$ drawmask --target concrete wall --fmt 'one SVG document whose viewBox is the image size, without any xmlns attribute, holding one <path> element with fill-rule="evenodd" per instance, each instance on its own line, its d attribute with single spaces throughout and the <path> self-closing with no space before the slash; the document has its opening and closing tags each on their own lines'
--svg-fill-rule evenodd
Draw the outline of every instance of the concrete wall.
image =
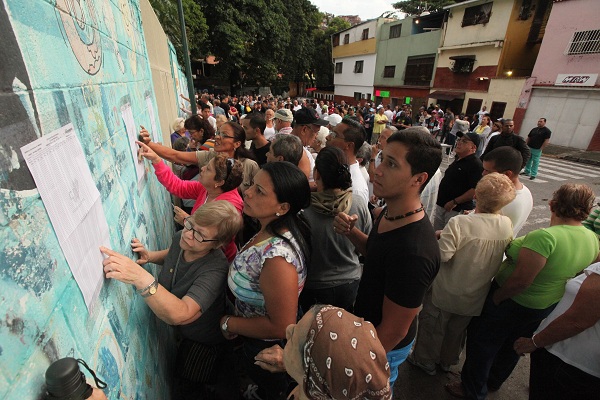
<svg viewBox="0 0 600 400">
<path fill-rule="evenodd" d="M 157 112 L 148 53 L 142 30 L 139 0 L 90 0 L 82 3 L 60 0 L 2 0 L 0 4 L 0 51 L 2 55 L 0 104 L 0 316 L 0 399 L 36 399 L 41 397 L 45 369 L 52 361 L 67 356 L 85 359 L 109 385 L 106 391 L 109 399 L 132 398 L 169 399 L 169 389 L 165 383 L 174 351 L 170 329 L 156 319 L 130 285 L 106 280 L 94 312 L 89 314 L 59 245 L 56 235 L 20 151 L 22 146 L 68 123 L 73 124 L 83 148 L 89 168 L 99 190 L 109 229 L 112 248 L 132 257 L 128 242 L 136 236 L 151 249 L 167 248 L 173 232 L 169 198 L 149 169 L 147 178 L 138 192 L 134 164 L 120 112 L 120 105 L 131 103 L 136 124 L 151 126 L 146 101 L 148 96 Z"/>
<path fill-rule="evenodd" d="M 600 54 L 572 55 L 564 55 L 565 51 L 573 36 L 574 32 L 599 29 L 600 7 L 597 0 L 571 0 L 562 2 L 554 2 L 553 6 L 539 53 L 538 61 L 535 65 L 532 75 L 536 78 L 536 85 L 553 85 L 558 74 L 600 73 Z M 596 87 L 600 87 L 600 79 L 596 83 Z"/>
<path fill-rule="evenodd" d="M 158 106 L 158 113 L 160 117 L 160 127 L 164 143 L 170 144 L 171 122 L 179 116 L 179 102 L 177 97 L 178 93 L 174 90 L 175 86 L 174 76 L 171 65 L 170 43 L 159 22 L 157 17 L 148 0 L 140 0 L 140 6 L 143 28 L 144 38 L 147 44 L 148 56 L 156 98 Z"/>
<path fill-rule="evenodd" d="M 600 108 L 600 90 L 538 88 L 534 88 L 523 122 L 520 134 L 525 137 L 531 128 L 536 126 L 537 120 L 541 117 L 547 118 L 547 126 L 552 132 L 551 144 L 570 147 L 584 150 L 588 147 L 600 122 L 600 116 L 598 112 Z"/>
<path fill-rule="evenodd" d="M 347 29 L 339 33 L 339 45 L 332 48 L 332 57 L 334 58 L 343 57 L 360 54 L 368 54 L 375 53 L 376 49 L 376 42 L 375 38 L 377 33 L 378 19 L 374 19 Z M 368 40 L 362 40 L 362 33 L 364 29 L 369 29 Z M 349 43 L 344 45 L 344 38 L 347 33 L 349 36 Z"/>
</svg>

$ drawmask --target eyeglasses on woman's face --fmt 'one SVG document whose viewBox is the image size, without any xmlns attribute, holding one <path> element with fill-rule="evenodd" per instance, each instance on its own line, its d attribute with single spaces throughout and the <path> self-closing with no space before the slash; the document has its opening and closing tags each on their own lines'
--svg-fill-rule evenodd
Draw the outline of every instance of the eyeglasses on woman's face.
<svg viewBox="0 0 600 400">
<path fill-rule="evenodd" d="M 217 239 L 205 239 L 201 233 L 197 230 L 195 230 L 191 221 L 191 216 L 184 219 L 184 223 L 183 225 L 186 230 L 191 231 L 193 232 L 193 236 L 195 240 L 201 243 L 206 242 L 216 242 L 219 240 Z"/>
<path fill-rule="evenodd" d="M 215 136 L 223 139 L 224 138 L 228 138 L 235 139 L 235 137 L 233 136 L 228 135 L 224 132 L 219 130 L 220 131 L 216 131 Z"/>
</svg>

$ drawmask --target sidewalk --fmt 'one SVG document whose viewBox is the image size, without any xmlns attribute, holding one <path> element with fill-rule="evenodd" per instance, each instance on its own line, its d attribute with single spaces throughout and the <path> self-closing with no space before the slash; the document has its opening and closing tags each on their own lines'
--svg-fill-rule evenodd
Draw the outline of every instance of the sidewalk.
<svg viewBox="0 0 600 400">
<path fill-rule="evenodd" d="M 600 166 L 600 152 L 594 151 L 588 151 L 580 150 L 568 147 L 561 146 L 549 144 L 543 151 L 543 155 L 545 156 L 567 160 L 596 166 Z"/>
</svg>

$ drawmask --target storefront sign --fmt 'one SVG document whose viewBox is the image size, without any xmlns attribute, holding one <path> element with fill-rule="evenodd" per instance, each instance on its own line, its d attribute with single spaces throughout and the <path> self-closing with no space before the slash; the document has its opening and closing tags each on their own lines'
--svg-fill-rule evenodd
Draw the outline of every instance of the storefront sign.
<svg viewBox="0 0 600 400">
<path fill-rule="evenodd" d="M 560 86 L 576 86 L 589 87 L 594 86 L 598 78 L 598 74 L 558 74 L 555 85 Z"/>
<path fill-rule="evenodd" d="M 390 96 L 390 92 L 388 91 L 376 90 L 375 92 L 375 96 L 385 98 L 389 98 Z"/>
</svg>

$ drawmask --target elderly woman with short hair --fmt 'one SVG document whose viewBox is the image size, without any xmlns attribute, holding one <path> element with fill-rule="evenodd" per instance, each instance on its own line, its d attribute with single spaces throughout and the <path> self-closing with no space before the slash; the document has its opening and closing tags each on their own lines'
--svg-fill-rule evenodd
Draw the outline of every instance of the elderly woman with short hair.
<svg viewBox="0 0 600 400">
<path fill-rule="evenodd" d="M 591 188 L 583 184 L 565 184 L 556 191 L 549 203 L 551 214 L 550 227 L 535 230 L 523 237 L 515 239 L 506 250 L 507 257 L 495 278 L 485 303 L 481 316 L 472 320 L 467 330 L 467 357 L 461 373 L 462 381 L 450 383 L 445 387 L 452 395 L 478 399 L 486 398 L 488 390 L 498 390 L 518 363 L 519 357 L 513 349 L 513 343 L 520 337 L 530 337 L 543 319 L 547 317 L 564 295 L 566 282 L 578 274 L 598 257 L 599 245 L 597 236 L 582 225 L 591 210 L 595 197 Z"/>
<path fill-rule="evenodd" d="M 235 207 L 226 201 L 221 200 L 205 204 L 184 221 L 184 229 L 175 234 L 170 248 L 158 251 L 149 251 L 135 238 L 131 244 L 132 250 L 140 256 L 137 262 L 105 247 L 99 248 L 107 257 L 103 262 L 105 277 L 134 285 L 138 293 L 157 316 L 166 323 L 176 326 L 180 338 L 177 354 L 175 391 L 180 399 L 192 391 L 201 398 L 206 398 L 205 386 L 215 382 L 216 374 L 224 347 L 225 341 L 219 329 L 219 321 L 225 310 L 225 291 L 228 263 L 220 247 L 229 242 L 241 227 L 242 219 Z M 149 262 L 163 266 L 157 279 L 141 266 Z"/>
</svg>

